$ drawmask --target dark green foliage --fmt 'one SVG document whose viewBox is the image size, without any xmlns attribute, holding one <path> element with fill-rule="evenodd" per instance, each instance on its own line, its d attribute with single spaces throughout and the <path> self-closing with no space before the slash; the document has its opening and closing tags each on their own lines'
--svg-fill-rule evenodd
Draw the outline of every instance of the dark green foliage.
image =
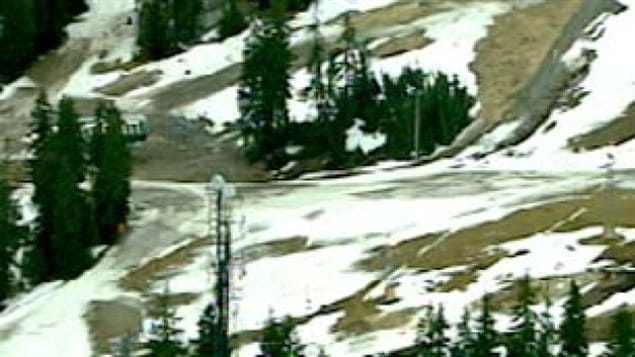
<svg viewBox="0 0 635 357">
<path fill-rule="evenodd" d="M 74 16 L 88 9 L 83 0 L 0 0 L 0 16 L 3 20 L 3 29 L 0 33 L 0 47 L 4 53 L 10 53 L 11 55 L 0 56 L 0 83 L 7 82 L 16 78 L 41 54 L 58 46 L 65 39 L 64 26 L 70 22 Z"/>
<path fill-rule="evenodd" d="M 33 116 L 32 134 L 34 138 L 31 147 L 35 158 L 30 162 L 34 187 L 33 203 L 38 209 L 39 213 L 36 219 L 32 244 L 25 258 L 25 275 L 34 283 L 55 279 L 70 279 L 77 276 L 92 264 L 92 259 L 89 248 L 98 241 L 94 218 L 94 208 L 87 194 L 79 188 L 78 183 L 83 177 L 85 167 L 84 144 L 80 132 L 77 117 L 72 108 L 72 101 L 62 100 L 60 104 L 57 127 L 57 131 L 52 131 L 52 118 L 55 114 L 43 94 L 37 101 Z"/>
<path fill-rule="evenodd" d="M 201 0 L 144 0 L 141 7 L 138 26 L 137 43 L 139 50 L 138 56 L 142 59 L 159 59 L 179 52 L 183 46 L 193 43 L 201 32 L 201 14 L 203 7 Z"/>
<path fill-rule="evenodd" d="M 538 332 L 537 343 L 537 347 L 538 355 L 542 357 L 550 357 L 555 355 L 555 348 L 558 342 L 558 332 L 555 326 L 551 312 L 551 302 L 548 297 L 545 302 L 545 311 L 542 312 L 539 317 L 539 326 L 540 328 Z"/>
<path fill-rule="evenodd" d="M 519 281 L 517 303 L 513 310 L 513 325 L 510 331 L 508 349 L 510 356 L 541 357 L 538 350 L 537 335 L 537 327 L 536 329 L 537 318 L 535 314 L 530 308 L 536 303 L 534 294 L 531 288 L 529 275 Z"/>
<path fill-rule="evenodd" d="M 443 306 L 439 306 L 436 310 L 430 306 L 427 309 L 425 318 L 419 322 L 417 334 L 417 357 L 445 357 L 449 346 L 449 340 L 446 335 L 447 331 L 450 327 L 445 318 Z"/>
<path fill-rule="evenodd" d="M 53 245 L 53 259 L 57 264 L 52 277 L 62 279 L 72 279 L 78 276 L 92 264 L 92 259 L 89 249 L 96 241 L 92 219 L 92 211 L 88 205 L 82 192 L 77 185 L 73 170 L 66 161 L 59 161 L 57 167 L 57 172 L 54 190 L 52 217 L 52 226 L 51 241 Z"/>
<path fill-rule="evenodd" d="M 237 5 L 235 0 L 224 0 L 222 17 L 218 25 L 218 32 L 220 39 L 224 39 L 238 34 L 247 28 L 248 24 L 246 20 Z"/>
<path fill-rule="evenodd" d="M 21 242 L 21 230 L 17 226 L 18 214 L 14 203 L 10 197 L 11 192 L 8 183 L 5 179 L 3 172 L 0 172 L 0 303 L 12 294 L 16 290 L 18 283 L 12 270 L 18 267 L 14 259 L 17 250 Z"/>
<path fill-rule="evenodd" d="M 86 149 L 80 126 L 78 114 L 75 112 L 73 101 L 69 98 L 64 98 L 59 102 L 58 112 L 59 110 L 55 145 L 57 146 L 55 150 L 60 154 L 59 159 L 67 164 L 76 182 L 82 182 L 85 177 L 87 163 L 86 162 Z"/>
<path fill-rule="evenodd" d="M 585 334 L 586 318 L 579 289 L 575 281 L 572 280 L 568 297 L 564 307 L 565 308 L 564 317 L 560 327 L 561 351 L 560 356 L 565 357 L 578 357 L 587 356 L 588 352 L 588 342 Z"/>
<path fill-rule="evenodd" d="M 483 357 L 498 356 L 493 350 L 498 346 L 499 338 L 497 331 L 495 329 L 495 322 L 493 317 L 491 314 L 490 297 L 487 293 L 483 298 L 481 304 L 481 311 L 477 320 L 474 345 L 473 350 L 473 356 L 478 357 Z"/>
<path fill-rule="evenodd" d="M 187 349 L 181 339 L 182 331 L 176 325 L 180 319 L 176 315 L 173 308 L 169 307 L 169 292 L 167 288 L 164 292 L 157 296 L 157 308 L 155 312 L 156 319 L 151 323 L 148 340 L 144 343 L 143 347 L 146 352 L 143 356 L 150 357 L 183 357 L 187 356 Z"/>
<path fill-rule="evenodd" d="M 47 100 L 45 93 L 41 93 L 36 102 L 35 108 L 32 114 L 33 120 L 31 127 L 31 135 L 32 139 L 31 148 L 34 157 L 30 162 L 32 179 L 34 186 L 33 203 L 40 210 L 35 222 L 34 241 L 30 252 L 26 258 L 26 274 L 34 283 L 50 279 L 53 275 L 57 265 L 53 250 L 53 243 L 51 242 L 54 188 L 56 164 L 55 149 L 53 144 L 52 123 L 53 110 Z"/>
<path fill-rule="evenodd" d="M 626 307 L 622 307 L 615 316 L 613 321 L 611 333 L 612 332 L 611 340 L 608 345 L 608 350 L 605 356 L 608 357 L 635 357 L 635 325 L 632 314 Z"/>
<path fill-rule="evenodd" d="M 252 160 L 264 160 L 271 166 L 276 166 L 277 157 L 286 145 L 289 122 L 287 106 L 287 100 L 290 96 L 289 71 L 293 57 L 289 47 L 289 36 L 290 30 L 283 17 L 279 15 L 264 20 L 254 25 L 253 35 L 247 41 L 244 52 L 244 61 L 239 86 L 240 109 L 241 115 L 239 125 L 247 150 L 248 157 Z"/>
<path fill-rule="evenodd" d="M 113 106 L 99 109 L 96 115 L 97 125 L 92 138 L 92 159 L 94 167 L 93 186 L 92 192 L 97 213 L 96 221 L 101 242 L 107 244 L 111 244 L 115 242 L 118 236 L 118 227 L 126 223 L 129 210 L 128 198 L 131 192 L 130 183 L 131 169 L 131 157 L 127 143 L 121 128 L 123 124 L 120 112 Z"/>
<path fill-rule="evenodd" d="M 458 336 L 457 340 L 450 349 L 450 355 L 454 357 L 466 357 L 473 356 L 475 340 L 475 334 L 471 326 L 471 318 L 469 310 L 466 308 L 463 314 L 460 322 L 457 327 L 458 332 Z"/>
<path fill-rule="evenodd" d="M 193 350 L 193 357 L 203 357 L 219 355 L 220 351 L 218 351 L 218 342 L 216 341 L 217 321 L 216 305 L 211 302 L 205 309 L 198 322 L 198 338 L 192 342 Z"/>
<path fill-rule="evenodd" d="M 359 38 L 349 16 L 345 16 L 345 30 L 339 41 L 339 51 L 327 54 L 318 24 L 313 27 L 313 43 L 307 69 L 311 75 L 309 86 L 303 89 L 306 98 L 314 104 L 317 110 L 316 120 L 307 122 L 290 122 L 284 126 L 288 130 L 273 130 L 270 112 L 262 111 L 258 103 L 270 103 L 261 94 L 271 85 L 260 79 L 268 74 L 259 72 L 271 70 L 271 55 L 258 50 L 262 43 L 257 37 L 248 40 L 243 71 L 243 89 L 240 93 L 242 121 L 240 127 L 248 149 L 247 155 L 252 161 L 265 159 L 271 168 L 279 168 L 290 160 L 318 160 L 331 169 L 339 169 L 372 162 L 381 158 L 409 159 L 418 140 L 420 154 L 431 154 L 438 145 L 448 145 L 470 122 L 469 110 L 476 101 L 459 82 L 456 76 L 451 78 L 442 73 L 428 74 L 419 69 L 405 68 L 396 79 L 384 74 L 379 81 L 370 69 L 368 52 L 364 40 Z M 361 122 L 361 130 L 370 133 L 379 132 L 386 135 L 387 141 L 383 147 L 371 153 L 346 152 L 346 133 L 357 121 Z M 303 148 L 300 154 L 288 155 L 282 149 L 289 145 L 299 146 Z M 421 124 L 415 141 L 414 114 L 419 116 Z M 274 92 L 289 93 L 286 87 L 272 87 Z M 289 83 L 287 78 L 274 83 Z M 287 117 L 286 108 L 279 113 Z M 273 58 L 289 58 L 284 56 L 273 56 Z M 262 25 L 256 29 L 262 31 Z"/>
<path fill-rule="evenodd" d="M 290 318 L 286 318 L 280 321 L 278 321 L 273 319 L 268 322 L 263 332 L 263 336 L 260 342 L 260 348 L 264 357 L 298 357 L 303 356 L 304 347 L 298 341 L 295 335 L 295 326 Z"/>
</svg>

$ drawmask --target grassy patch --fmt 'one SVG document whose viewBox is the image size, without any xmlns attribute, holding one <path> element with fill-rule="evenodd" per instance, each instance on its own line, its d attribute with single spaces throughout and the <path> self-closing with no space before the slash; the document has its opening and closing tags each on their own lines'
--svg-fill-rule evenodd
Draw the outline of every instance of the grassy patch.
<svg viewBox="0 0 635 357">
<path fill-rule="evenodd" d="M 199 238 L 167 255 L 153 260 L 131 271 L 119 280 L 120 287 L 126 290 L 131 290 L 143 292 L 147 291 L 151 285 L 159 279 L 168 275 L 171 270 L 181 267 L 192 261 L 197 251 L 201 248 L 209 245 L 209 239 L 203 238 Z"/>
<path fill-rule="evenodd" d="M 569 148 L 575 151 L 586 150 L 591 150 L 610 145 L 618 145 L 635 138 L 635 103 L 630 105 L 623 115 L 605 125 L 584 134 L 571 138 L 568 143 Z"/>
<path fill-rule="evenodd" d="M 114 61 L 102 61 L 94 63 L 90 68 L 90 73 L 95 75 L 108 73 L 113 71 L 120 70 L 129 71 L 141 65 L 141 63 L 134 61 L 123 62 L 121 59 L 118 59 Z"/>
<path fill-rule="evenodd" d="M 489 27 L 488 35 L 477 44 L 477 55 L 472 67 L 477 76 L 479 85 L 479 99 L 482 104 L 481 116 L 493 123 L 499 122 L 512 107 L 516 96 L 531 80 L 537 72 L 556 41 L 560 38 L 562 31 L 580 5 L 582 0 L 562 0 L 560 1 L 545 1 L 521 10 L 511 12 L 498 17 L 493 25 Z"/>
<path fill-rule="evenodd" d="M 424 36 L 424 33 L 418 32 L 403 36 L 392 38 L 376 47 L 372 51 L 374 55 L 380 58 L 384 58 L 398 55 L 410 51 L 420 49 L 432 43 L 432 40 Z"/>
</svg>

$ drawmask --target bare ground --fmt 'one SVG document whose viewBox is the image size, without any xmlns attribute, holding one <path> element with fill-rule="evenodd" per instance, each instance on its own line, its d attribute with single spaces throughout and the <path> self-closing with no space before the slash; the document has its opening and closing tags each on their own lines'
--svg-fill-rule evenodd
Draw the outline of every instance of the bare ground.
<svg viewBox="0 0 635 357">
<path fill-rule="evenodd" d="M 575 151 L 586 150 L 592 150 L 603 147 L 613 145 L 618 145 L 635 138 L 635 104 L 632 104 L 621 116 L 605 125 L 589 132 L 569 139 L 568 147 Z"/>
<path fill-rule="evenodd" d="M 571 17 L 580 6 L 582 0 L 561 0 L 559 1 L 546 1 L 530 7 L 499 16 L 489 30 L 488 36 L 479 42 L 477 46 L 477 56 L 471 67 L 476 74 L 479 87 L 479 99 L 482 106 L 481 117 L 493 124 L 505 119 L 506 111 L 511 109 L 516 96 L 538 71 L 545 58 Z"/>
</svg>

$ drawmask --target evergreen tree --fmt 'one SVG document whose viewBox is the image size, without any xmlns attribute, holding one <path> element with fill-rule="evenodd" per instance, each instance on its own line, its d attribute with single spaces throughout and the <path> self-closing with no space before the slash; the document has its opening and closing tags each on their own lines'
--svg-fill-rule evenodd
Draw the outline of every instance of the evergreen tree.
<svg viewBox="0 0 635 357">
<path fill-rule="evenodd" d="M 156 318 L 151 325 L 148 339 L 143 346 L 146 351 L 145 357 L 183 357 L 187 356 L 187 350 L 181 340 L 182 330 L 177 327 L 179 319 L 174 311 L 169 304 L 169 291 L 166 285 L 165 291 L 161 294 L 157 296 L 157 305 Z"/>
<path fill-rule="evenodd" d="M 247 28 L 248 24 L 246 20 L 237 5 L 236 0 L 224 0 L 223 8 L 222 17 L 218 25 L 218 32 L 221 39 L 224 39 L 236 35 L 240 33 Z"/>
<path fill-rule="evenodd" d="M 293 57 L 289 47 L 289 36 L 290 30 L 283 16 L 278 14 L 257 23 L 252 34 L 247 40 L 244 53 L 244 60 L 239 87 L 240 109 L 241 113 L 240 126 L 250 159 L 255 160 L 265 159 L 272 166 L 276 166 L 276 151 L 285 147 L 287 142 L 287 131 L 289 124 L 289 118 L 287 106 L 287 100 L 290 96 L 289 71 Z"/>
<path fill-rule="evenodd" d="M 514 324 L 511 329 L 511 334 L 508 349 L 510 356 L 541 357 L 538 353 L 536 323 L 537 319 L 534 312 L 531 310 L 531 306 L 535 304 L 535 296 L 531 288 L 531 282 L 529 276 L 527 275 L 519 281 L 517 303 L 513 310 L 513 318 L 512 320 Z"/>
<path fill-rule="evenodd" d="M 32 0 L 22 0 L 18 1 L 4 0 L 0 2 L 0 22 L 2 22 L 2 29 L 0 29 L 0 47 L 5 55 L 0 56 L 0 83 L 9 81 L 18 76 L 23 69 L 32 61 L 35 53 L 34 42 L 37 31 L 35 19 L 35 5 Z"/>
<path fill-rule="evenodd" d="M 298 357 L 303 356 L 304 347 L 297 341 L 297 337 L 295 335 L 295 326 L 290 318 L 286 318 L 281 321 L 270 320 L 264 330 L 262 340 L 260 343 L 260 348 L 264 357 Z"/>
<path fill-rule="evenodd" d="M 176 38 L 177 44 L 189 44 L 196 38 L 200 31 L 201 15 L 203 8 L 202 0 L 182 0 L 178 1 L 174 1 L 173 6 L 174 10 L 174 25 L 176 33 Z"/>
<path fill-rule="evenodd" d="M 466 307 L 460 321 L 457 327 L 458 333 L 457 341 L 453 345 L 450 350 L 451 356 L 456 357 L 469 357 L 474 356 L 474 346 L 476 341 L 476 337 L 474 332 L 471 327 L 471 318 L 469 310 Z"/>
<path fill-rule="evenodd" d="M 622 307 L 615 316 L 612 325 L 612 335 L 607 350 L 606 357 L 635 357 L 635 325 L 633 319 L 632 313 L 628 311 L 626 307 Z"/>
<path fill-rule="evenodd" d="M 538 332 L 537 347 L 538 355 L 542 357 L 548 357 L 555 356 L 555 348 L 558 342 L 558 332 L 555 326 L 551 312 L 551 302 L 548 295 L 545 302 L 545 310 L 540 314 L 539 323 L 540 328 Z"/>
<path fill-rule="evenodd" d="M 120 113 L 116 108 L 112 106 L 97 114 L 105 116 L 105 123 L 100 125 L 105 125 L 104 133 L 96 135 L 93 147 L 94 155 L 97 161 L 93 186 L 93 196 L 97 213 L 96 218 L 98 230 L 102 243 L 111 244 L 116 240 L 121 225 L 126 223 L 129 210 L 129 198 L 131 191 L 130 185 L 131 167 L 131 156 L 122 129 L 123 123 Z"/>
<path fill-rule="evenodd" d="M 17 286 L 17 282 L 14 275 L 11 270 L 16 267 L 14 259 L 15 255 L 20 243 L 20 230 L 16 224 L 18 218 L 18 214 L 15 205 L 10 196 L 10 189 L 3 172 L 0 172 L 0 307 L 2 301 L 10 296 Z"/>
<path fill-rule="evenodd" d="M 75 174 L 66 161 L 58 161 L 57 172 L 54 190 L 54 195 L 51 240 L 53 244 L 54 260 L 57 264 L 56 269 L 53 273 L 53 278 L 72 279 L 78 276 L 93 263 L 89 250 L 95 237 L 88 233 L 89 226 L 85 225 L 87 218 L 91 216 L 87 210 L 85 199 L 77 184 Z"/>
<path fill-rule="evenodd" d="M 32 114 L 31 135 L 32 141 L 30 147 L 33 157 L 30 163 L 32 179 L 34 186 L 33 202 L 38 211 L 35 223 L 34 241 L 25 258 L 25 273 L 33 283 L 37 283 L 49 279 L 57 268 L 51 239 L 52 229 L 54 186 L 56 178 L 56 167 L 57 159 L 53 143 L 52 118 L 53 111 L 43 91 L 36 101 L 35 108 Z"/>
<path fill-rule="evenodd" d="M 139 57 L 143 59 L 157 59 L 168 55 L 170 51 L 167 31 L 169 22 L 168 12 L 163 4 L 163 1 L 155 0 L 143 0 L 139 16 L 139 25 L 137 39 L 137 44 L 139 48 Z"/>
<path fill-rule="evenodd" d="M 320 25 L 319 20 L 316 16 L 315 23 L 311 28 L 313 36 L 311 51 L 308 63 L 308 70 L 311 75 L 311 80 L 307 89 L 309 98 L 319 105 L 326 99 L 326 88 L 325 86 L 322 66 L 326 60 L 326 55 L 324 47 L 324 40 L 320 30 Z M 324 119 L 324 117 L 318 113 L 318 119 Z"/>
<path fill-rule="evenodd" d="M 585 333 L 586 318 L 579 289 L 575 281 L 572 280 L 568 297 L 565 303 L 565 307 L 564 317 L 560 327 L 561 351 L 560 356 L 565 357 L 578 357 L 587 356 L 588 352 L 588 342 Z"/>
<path fill-rule="evenodd" d="M 495 321 L 491 314 L 490 297 L 488 293 L 482 298 L 481 311 L 477 324 L 476 337 L 474 343 L 474 352 L 473 356 L 478 357 L 485 357 L 496 356 L 493 350 L 498 344 L 498 335 L 495 329 Z"/>
<path fill-rule="evenodd" d="M 217 316 L 215 303 L 208 304 L 200 318 L 198 324 L 198 338 L 192 342 L 194 349 L 194 353 L 193 357 L 200 357 L 215 356 L 219 354 L 218 348 L 218 344 L 216 340 Z"/>
<path fill-rule="evenodd" d="M 420 321 L 417 338 L 418 350 L 417 356 L 422 357 L 441 357 L 446 356 L 449 349 L 449 340 L 446 335 L 447 330 L 449 326 L 445 317 L 443 306 L 441 304 L 436 310 L 430 306 L 427 309 L 426 317 Z"/>
<path fill-rule="evenodd" d="M 56 149 L 59 155 L 60 160 L 65 161 L 73 174 L 76 182 L 81 182 L 84 180 L 86 171 L 86 156 L 85 143 L 81 131 L 78 114 L 74 111 L 74 102 L 69 98 L 63 98 L 59 104 L 59 109 L 58 130 L 56 136 Z"/>
</svg>

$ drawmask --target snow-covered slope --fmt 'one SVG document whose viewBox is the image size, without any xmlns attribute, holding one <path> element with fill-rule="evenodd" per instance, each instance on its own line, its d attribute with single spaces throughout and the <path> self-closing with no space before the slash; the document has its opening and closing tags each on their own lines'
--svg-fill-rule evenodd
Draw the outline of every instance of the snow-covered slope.
<svg viewBox="0 0 635 357">
<path fill-rule="evenodd" d="M 560 311 L 564 278 L 576 277 L 589 293 L 603 284 L 601 269 L 632 273 L 633 268 L 612 250 L 633 249 L 635 221 L 628 217 L 633 207 L 635 182 L 624 169 L 635 169 L 635 139 L 593 150 L 572 150 L 569 140 L 611 124 L 635 102 L 635 54 L 631 44 L 635 26 L 635 0 L 620 0 L 626 10 L 601 16 L 589 27 L 590 35 L 577 40 L 560 61 L 574 69 L 591 50 L 596 54 L 576 86 L 584 94 L 575 105 L 553 109 L 544 123 L 527 140 L 500 151 L 491 150 L 512 135 L 518 120 L 502 123 L 457 154 L 425 165 L 386 162 L 360 169 L 358 175 L 320 180 L 321 172 L 290 183 L 236 184 L 240 197 L 235 214 L 246 217 L 244 233 L 234 244 L 242 263 L 235 273 L 232 330 L 240 335 L 261 328 L 268 317 L 290 315 L 301 320 L 298 332 L 303 343 L 324 345 L 331 356 L 358 356 L 397 349 L 412 344 L 418 315 L 423 305 L 445 303 L 450 321 L 457 321 L 463 307 L 470 306 L 486 292 L 509 294 L 509 284 L 527 272 L 554 288 L 554 312 Z M 0 315 L 0 344 L 3 356 L 40 355 L 74 357 L 87 357 L 103 343 L 85 318 L 93 302 L 129 298 L 144 304 L 148 293 L 161 291 L 167 279 L 172 293 L 192 297 L 176 308 L 187 337 L 194 337 L 198 315 L 211 299 L 211 246 L 205 242 L 207 210 L 204 184 L 135 181 L 134 189 L 135 218 L 132 233 L 123 244 L 110 250 L 98 265 L 74 281 L 43 285 L 15 299 Z M 154 100 L 196 88 L 197 92 L 165 112 L 188 117 L 206 116 L 218 123 L 234 121 L 237 116 L 235 79 L 208 91 L 205 87 L 221 73 L 232 73 L 241 60 L 244 33 L 221 43 L 204 43 L 164 60 L 100 74 L 90 73 L 96 63 L 132 60 L 134 52 L 134 30 L 126 21 L 134 16 L 134 0 L 91 0 L 89 12 L 68 28 L 71 40 L 89 39 L 91 48 L 76 71 L 49 90 L 82 98 L 101 97 L 112 99 L 127 110 L 155 114 Z M 405 24 L 395 20 L 366 29 L 376 44 L 417 32 L 431 41 L 424 47 L 371 62 L 376 71 L 394 74 L 405 64 L 457 74 L 477 96 L 484 84 L 473 70 L 478 41 L 486 38 L 499 17 L 542 1 L 430 1 L 421 16 Z M 342 30 L 338 17 L 347 10 L 369 15 L 375 11 L 413 11 L 408 0 L 323 0 L 318 10 L 326 38 L 337 38 Z M 620 198 L 613 201 L 620 242 L 586 240 L 601 234 L 607 217 L 604 190 L 606 163 L 611 161 Z M 609 296 L 586 310 L 590 318 L 601 318 L 621 304 L 635 304 L 634 286 L 619 286 L 623 292 L 609 290 Z M 293 74 L 294 96 L 289 106 L 296 120 L 310 120 L 314 109 L 296 93 L 309 82 L 306 70 L 299 69 Z M 130 75 L 157 72 L 157 79 L 108 96 L 99 90 Z M 314 8 L 293 18 L 293 45 L 300 46 L 308 40 L 307 25 L 314 20 Z M 0 105 L 22 95 L 16 88 L 32 84 L 24 77 L 0 95 Z M 245 339 L 238 355 L 252 356 L 259 351 L 253 341 Z M 151 283 L 132 288 L 122 282 L 139 273 Z M 502 307 L 497 314 L 498 327 L 505 328 L 509 322 Z M 28 191 L 20 192 L 23 204 L 28 201 Z M 394 304 L 381 303 L 392 296 Z"/>
</svg>

